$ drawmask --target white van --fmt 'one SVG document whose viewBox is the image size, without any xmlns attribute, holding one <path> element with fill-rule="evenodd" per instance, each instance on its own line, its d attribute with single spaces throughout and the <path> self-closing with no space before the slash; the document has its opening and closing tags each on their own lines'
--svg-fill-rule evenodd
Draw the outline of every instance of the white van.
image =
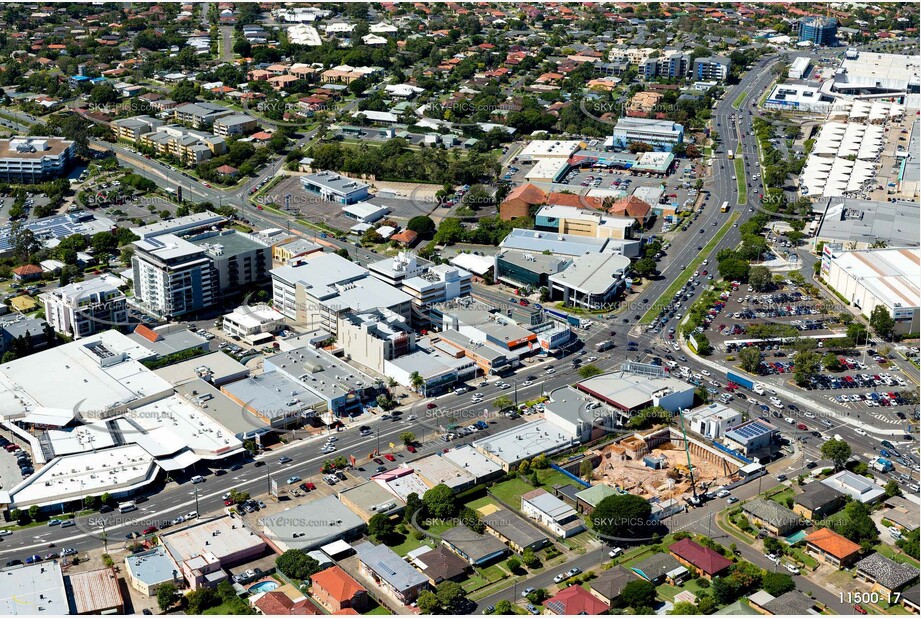
<svg viewBox="0 0 921 618">
<path fill-rule="evenodd" d="M 760 395 L 764 395 L 765 393 L 764 389 L 763 388 L 760 384 L 755 384 L 752 389 L 756 394 Z"/>
<path fill-rule="evenodd" d="M 118 504 L 118 508 L 119 512 L 124 514 L 125 513 L 137 510 L 137 507 L 134 501 L 129 501 Z"/>
<path fill-rule="evenodd" d="M 197 484 L 205 482 L 205 478 L 199 475 L 195 475 L 190 479 L 193 484 Z"/>
<path fill-rule="evenodd" d="M 454 392 L 456 395 L 460 395 L 465 393 L 468 391 L 467 387 L 462 387 L 455 388 Z"/>
</svg>

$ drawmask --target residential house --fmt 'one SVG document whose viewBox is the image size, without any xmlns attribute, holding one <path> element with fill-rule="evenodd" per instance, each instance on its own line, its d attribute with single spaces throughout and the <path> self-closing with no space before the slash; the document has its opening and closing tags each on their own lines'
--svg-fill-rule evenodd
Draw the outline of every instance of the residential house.
<svg viewBox="0 0 921 618">
<path fill-rule="evenodd" d="M 520 553 L 529 548 L 536 551 L 548 543 L 548 539 L 546 535 L 526 520 L 510 510 L 490 505 L 479 509 L 481 519 L 485 525 L 486 531 L 506 543 L 516 552 Z"/>
<path fill-rule="evenodd" d="M 508 221 L 520 217 L 525 217 L 529 215 L 532 208 L 547 202 L 547 194 L 534 184 L 526 183 L 515 188 L 508 194 L 499 207 L 500 217 L 504 220 Z"/>
<path fill-rule="evenodd" d="M 601 572 L 599 576 L 590 582 L 590 591 L 594 596 L 607 604 L 607 609 L 612 609 L 618 607 L 622 604 L 620 597 L 623 590 L 629 582 L 639 580 L 637 574 L 621 565 L 619 565 Z"/>
<path fill-rule="evenodd" d="M 819 559 L 840 569 L 848 567 L 858 559 L 861 549 L 860 545 L 849 540 L 829 528 L 820 528 L 805 537 L 807 552 L 813 554 Z"/>
<path fill-rule="evenodd" d="M 345 609 L 351 609 L 357 612 L 363 612 L 367 609 L 369 600 L 367 591 L 353 578 L 338 566 L 332 566 L 311 576 L 311 593 L 314 599 L 330 613 L 337 613 Z"/>
<path fill-rule="evenodd" d="M 795 496 L 793 512 L 810 520 L 822 519 L 839 510 L 844 504 L 845 498 L 843 493 L 834 488 L 818 482 L 813 482 L 806 485 L 802 493 Z"/>
<path fill-rule="evenodd" d="M 354 546 L 359 558 L 359 568 L 362 574 L 368 577 L 383 590 L 386 594 L 402 604 L 409 604 L 415 601 L 423 590 L 427 589 L 429 582 L 428 578 L 411 566 L 392 550 L 384 545 L 375 545 L 366 541 Z"/>
<path fill-rule="evenodd" d="M 457 526 L 442 533 L 441 537 L 442 543 L 455 553 L 463 558 L 471 565 L 483 565 L 502 557 L 508 553 L 508 549 L 503 542 L 491 535 L 478 534 L 466 526 Z"/>
<path fill-rule="evenodd" d="M 687 568 L 681 565 L 675 557 L 668 553 L 656 553 L 631 567 L 632 571 L 644 579 L 656 585 L 660 584 L 665 581 L 675 583 L 683 581 L 689 574 Z"/>
<path fill-rule="evenodd" d="M 587 615 L 596 616 L 608 610 L 608 605 L 581 586 L 576 585 L 565 588 L 552 597 L 544 601 L 543 605 L 549 614 L 570 616 L 581 615 Z"/>
<path fill-rule="evenodd" d="M 871 584 L 871 592 L 879 592 L 884 598 L 900 591 L 919 578 L 919 570 L 911 565 L 898 563 L 878 553 L 874 553 L 856 563 L 854 578 Z"/>
<path fill-rule="evenodd" d="M 460 581 L 467 577 L 470 566 L 465 559 L 461 557 L 444 545 L 440 545 L 435 549 L 424 553 L 415 557 L 414 562 L 419 569 L 427 576 L 430 582 L 434 587 L 444 581 Z"/>
<path fill-rule="evenodd" d="M 323 615 L 323 612 L 315 605 L 311 599 L 307 597 L 303 597 L 296 601 L 293 600 L 281 591 L 273 590 L 259 596 L 252 604 L 262 615 L 271 616 L 300 615 Z"/>
<path fill-rule="evenodd" d="M 752 524 L 762 528 L 776 536 L 786 536 L 800 526 L 800 520 L 794 512 L 772 500 L 757 499 L 743 504 L 742 509 Z"/>
<path fill-rule="evenodd" d="M 696 569 L 701 576 L 709 580 L 726 573 L 732 564 L 730 560 L 715 550 L 701 545 L 688 538 L 685 538 L 669 546 L 669 552 L 684 566 Z"/>
<path fill-rule="evenodd" d="M 586 529 L 574 508 L 564 502 L 543 489 L 539 488 L 521 495 L 521 510 L 524 515 L 535 520 L 542 526 L 551 531 L 559 537 L 568 538 Z"/>
</svg>

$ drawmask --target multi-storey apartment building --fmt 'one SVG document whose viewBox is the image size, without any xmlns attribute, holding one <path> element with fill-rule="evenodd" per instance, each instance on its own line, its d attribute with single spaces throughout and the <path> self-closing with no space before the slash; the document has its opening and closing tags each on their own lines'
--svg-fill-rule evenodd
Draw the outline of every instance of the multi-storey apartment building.
<svg viewBox="0 0 921 618">
<path fill-rule="evenodd" d="M 126 295 L 102 277 L 82 282 L 74 283 L 43 293 L 40 297 L 44 305 L 46 321 L 58 332 L 76 339 L 126 324 Z"/>
<path fill-rule="evenodd" d="M 188 165 L 196 165 L 213 157 L 225 154 L 227 147 L 224 137 L 189 129 L 176 125 L 164 125 L 157 128 L 152 132 L 141 135 L 139 143 L 143 146 L 154 149 L 160 155 L 171 155 Z"/>
<path fill-rule="evenodd" d="M 183 105 L 173 108 L 173 118 L 175 122 L 180 122 L 191 126 L 196 129 L 207 128 L 212 126 L 217 119 L 234 114 L 232 110 L 207 102 L 196 102 Z"/>
<path fill-rule="evenodd" d="M 135 296 L 146 309 L 165 317 L 174 317 L 204 308 L 212 304 L 218 293 L 218 277 L 210 259 L 206 254 L 206 249 L 172 234 L 166 234 L 134 242 L 135 254 L 132 259 Z"/>
</svg>

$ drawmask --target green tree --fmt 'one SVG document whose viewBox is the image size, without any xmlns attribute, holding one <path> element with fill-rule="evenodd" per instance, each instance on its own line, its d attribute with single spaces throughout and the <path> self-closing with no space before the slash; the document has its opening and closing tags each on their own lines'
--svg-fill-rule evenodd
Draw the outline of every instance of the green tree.
<svg viewBox="0 0 921 618">
<path fill-rule="evenodd" d="M 758 375 L 762 358 L 761 350 L 755 346 L 748 346 L 739 351 L 738 356 L 742 369 L 750 373 Z"/>
<path fill-rule="evenodd" d="M 220 599 L 215 590 L 207 587 L 203 587 L 186 594 L 187 612 L 193 615 L 202 615 L 204 611 L 220 604 Z"/>
<path fill-rule="evenodd" d="M 441 604 L 435 593 L 425 590 L 419 594 L 416 602 L 418 608 L 423 615 L 433 615 L 438 613 L 441 609 Z"/>
<path fill-rule="evenodd" d="M 541 563 L 539 558 L 531 547 L 525 549 L 522 553 L 522 563 L 530 569 L 539 568 Z"/>
<path fill-rule="evenodd" d="M 884 487 L 884 489 L 888 498 L 899 496 L 903 493 L 898 483 L 895 479 L 890 479 Z"/>
<path fill-rule="evenodd" d="M 718 267 L 718 271 L 721 277 L 726 280 L 743 282 L 747 280 L 749 275 L 750 265 L 749 261 L 739 258 L 732 257 L 719 262 Z"/>
<path fill-rule="evenodd" d="M 830 371 L 839 371 L 842 367 L 840 362 L 838 358 L 834 353 L 828 352 L 822 358 L 822 364 L 825 370 Z"/>
<path fill-rule="evenodd" d="M 856 501 L 851 501 L 846 506 L 844 512 L 846 516 L 842 525 L 838 527 L 837 532 L 852 541 L 861 545 L 864 550 L 868 550 L 879 541 L 879 531 L 871 516 L 869 506 Z"/>
<path fill-rule="evenodd" d="M 617 538 L 636 536 L 648 524 L 652 506 L 646 500 L 639 496 L 631 494 L 617 494 L 605 498 L 599 502 L 590 517 L 594 530 L 599 533 L 608 537 Z"/>
<path fill-rule="evenodd" d="M 633 266 L 634 271 L 639 275 L 648 279 L 654 276 L 657 271 L 657 265 L 654 259 L 647 257 L 643 257 L 636 262 Z"/>
<path fill-rule="evenodd" d="M 699 615 L 700 612 L 697 606 L 687 601 L 682 601 L 675 603 L 672 610 L 668 612 L 671 615 Z"/>
<path fill-rule="evenodd" d="M 406 224 L 406 229 L 416 232 L 421 237 L 425 239 L 431 238 L 437 229 L 434 222 L 430 217 L 423 215 L 412 217 Z"/>
<path fill-rule="evenodd" d="M 493 407 L 500 411 L 514 407 L 514 401 L 510 397 L 505 395 L 501 395 L 493 401 Z"/>
<path fill-rule="evenodd" d="M 748 280 L 749 283 L 756 291 L 761 292 L 767 290 L 773 285 L 773 279 L 770 270 L 764 266 L 752 266 L 749 271 Z"/>
<path fill-rule="evenodd" d="M 404 445 L 410 445 L 416 442 L 416 435 L 412 432 L 407 432 L 400 433 L 400 439 Z"/>
<path fill-rule="evenodd" d="M 368 530 L 369 534 L 379 540 L 386 539 L 394 533 L 395 527 L 394 523 L 389 516 L 383 513 L 377 513 L 368 520 Z"/>
<path fill-rule="evenodd" d="M 593 476 L 594 468 L 592 462 L 590 458 L 585 458 L 580 464 L 580 476 L 587 481 L 591 480 Z"/>
<path fill-rule="evenodd" d="M 456 498 L 452 489 L 443 484 L 439 484 L 424 493 L 422 500 L 428 514 L 436 518 L 443 519 L 451 517 L 457 512 Z"/>
<path fill-rule="evenodd" d="M 413 492 L 407 495 L 406 504 L 404 511 L 404 522 L 408 523 L 412 521 L 413 515 L 423 507 L 422 501 L 416 492 Z"/>
<path fill-rule="evenodd" d="M 919 534 L 921 534 L 921 528 L 916 528 L 904 536 L 897 543 L 898 547 L 917 560 L 919 557 Z"/>
<path fill-rule="evenodd" d="M 455 613 L 453 610 L 459 607 L 460 603 L 466 598 L 466 593 L 462 587 L 458 583 L 451 581 L 445 581 L 437 585 L 436 591 L 436 595 L 441 605 L 451 613 Z"/>
<path fill-rule="evenodd" d="M 176 601 L 178 590 L 177 586 L 171 582 L 165 582 L 158 587 L 156 596 L 159 609 L 165 613 Z"/>
<path fill-rule="evenodd" d="M 589 364 L 581 367 L 578 371 L 579 375 L 584 379 L 587 379 L 605 372 L 597 366 L 593 364 Z"/>
<path fill-rule="evenodd" d="M 655 601 L 656 593 L 656 589 L 653 584 L 645 580 L 632 580 L 624 586 L 621 595 L 622 602 L 628 606 L 635 609 L 643 607 L 652 607 Z"/>
<path fill-rule="evenodd" d="M 514 613 L 512 605 L 508 600 L 502 599 L 495 603 L 493 614 L 496 615 L 510 615 Z"/>
<path fill-rule="evenodd" d="M 887 341 L 891 339 L 893 335 L 895 326 L 895 321 L 886 306 L 882 304 L 878 304 L 871 312 L 869 322 L 875 333 L 880 337 Z"/>
<path fill-rule="evenodd" d="M 801 386 L 807 385 L 820 371 L 821 363 L 820 355 L 813 351 L 803 351 L 796 354 L 795 364 L 793 373 L 794 381 Z"/>
<path fill-rule="evenodd" d="M 836 471 L 842 469 L 846 461 L 851 457 L 852 453 L 851 447 L 845 440 L 832 440 L 824 442 L 820 448 L 823 458 L 829 459 L 834 463 Z"/>
<path fill-rule="evenodd" d="M 768 572 L 762 576 L 762 586 L 764 590 L 773 596 L 777 597 L 796 588 L 793 578 L 788 573 Z"/>
<path fill-rule="evenodd" d="M 511 556 L 506 562 L 506 566 L 510 572 L 515 573 L 519 570 L 522 564 L 521 560 L 515 556 Z"/>
<path fill-rule="evenodd" d="M 286 576 L 297 579 L 305 580 L 318 571 L 319 564 L 315 559 L 300 551 L 301 550 L 292 549 L 286 551 L 276 559 L 276 568 Z"/>
<path fill-rule="evenodd" d="M 419 393 L 425 384 L 425 380 L 418 371 L 413 371 L 410 375 L 410 383 L 413 389 Z"/>
</svg>

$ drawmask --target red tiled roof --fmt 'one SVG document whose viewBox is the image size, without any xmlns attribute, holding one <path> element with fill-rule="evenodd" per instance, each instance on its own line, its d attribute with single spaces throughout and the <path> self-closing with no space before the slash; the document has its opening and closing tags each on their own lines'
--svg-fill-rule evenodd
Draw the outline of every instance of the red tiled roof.
<svg viewBox="0 0 921 618">
<path fill-rule="evenodd" d="M 393 235 L 391 238 L 391 240 L 407 244 L 410 244 L 415 241 L 418 237 L 418 233 L 411 230 L 405 230 Z"/>
<path fill-rule="evenodd" d="M 17 275 L 24 276 L 39 274 L 43 272 L 41 267 L 37 265 L 31 264 L 26 265 L 15 268 L 12 272 Z"/>
<path fill-rule="evenodd" d="M 603 199 L 596 197 L 566 193 L 552 193 L 547 196 L 547 203 L 554 206 L 567 206 L 579 208 L 586 208 L 601 209 L 603 206 Z"/>
<path fill-rule="evenodd" d="M 859 545 L 828 528 L 822 528 L 813 532 L 805 538 L 806 542 L 814 545 L 823 551 L 839 559 L 843 559 L 862 549 Z"/>
<path fill-rule="evenodd" d="M 716 575 L 731 566 L 732 562 L 724 556 L 712 549 L 702 546 L 688 538 L 685 538 L 675 543 L 668 548 L 671 553 L 698 568 L 708 575 Z"/>
<path fill-rule="evenodd" d="M 160 335 L 148 327 L 142 324 L 140 324 L 135 328 L 134 332 L 144 338 L 152 342 L 156 342 L 160 339 Z"/>
<path fill-rule="evenodd" d="M 266 593 L 255 602 L 255 606 L 265 615 L 321 615 L 322 613 L 313 602 L 306 598 L 295 603 L 283 593 L 279 591 L 271 591 Z"/>
<path fill-rule="evenodd" d="M 365 589 L 354 579 L 338 566 L 332 566 L 311 576 L 311 581 L 313 586 L 318 586 L 326 590 L 329 595 L 340 603 L 347 601 L 353 598 L 356 593 L 365 591 Z"/>
<path fill-rule="evenodd" d="M 608 211 L 611 214 L 624 215 L 636 218 L 645 218 L 649 213 L 651 209 L 650 205 L 638 198 L 631 195 L 626 198 L 616 201 Z"/>
<path fill-rule="evenodd" d="M 506 196 L 505 201 L 509 201 L 515 199 L 523 199 L 526 203 L 534 205 L 545 203 L 547 197 L 546 193 L 534 184 L 527 183 L 517 187 Z"/>
<path fill-rule="evenodd" d="M 575 585 L 568 587 L 544 602 L 543 605 L 551 612 L 557 615 L 577 615 L 581 614 L 592 615 L 599 615 L 608 610 L 608 605 L 597 598 L 580 586 Z"/>
</svg>

